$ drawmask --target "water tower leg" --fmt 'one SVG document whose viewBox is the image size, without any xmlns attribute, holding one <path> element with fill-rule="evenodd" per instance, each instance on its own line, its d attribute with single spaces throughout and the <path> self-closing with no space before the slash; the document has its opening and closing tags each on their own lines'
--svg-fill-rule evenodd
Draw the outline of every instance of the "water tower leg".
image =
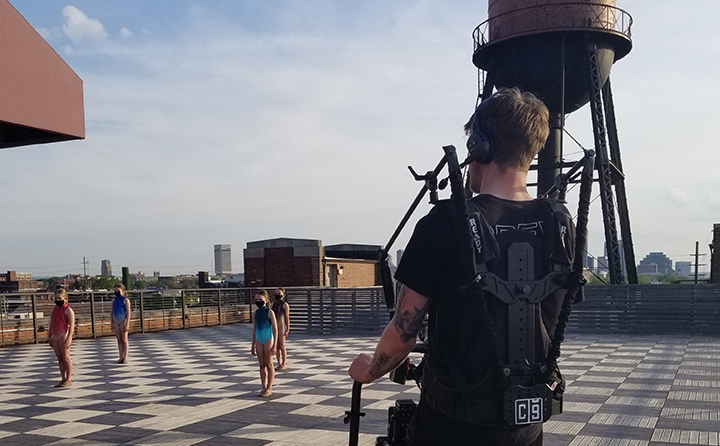
<svg viewBox="0 0 720 446">
<path fill-rule="evenodd" d="M 637 268 L 635 263 L 635 259 L 633 241 L 631 230 L 627 200 L 626 190 L 624 182 L 624 171 L 622 165 L 612 93 L 610 78 L 608 78 L 604 86 L 602 91 L 607 124 L 608 139 L 610 150 L 610 159 L 619 172 L 615 177 L 614 185 L 618 204 L 618 215 L 622 240 L 627 277 L 629 284 L 638 284 L 638 279 Z"/>
<path fill-rule="evenodd" d="M 549 125 L 550 129 L 548 138 L 544 146 L 538 154 L 537 189 L 538 197 L 550 189 L 555 183 L 556 177 L 561 173 L 562 153 L 562 134 L 563 116 L 561 112 L 550 112 L 549 121 Z"/>
<path fill-rule="evenodd" d="M 590 75 L 590 103 L 595 146 L 597 157 L 596 167 L 598 171 L 605 235 L 610 280 L 612 284 L 620 284 L 624 282 L 618 238 L 614 200 L 612 188 L 612 173 L 609 160 L 606 136 L 606 127 L 602 104 L 602 86 L 598 67 L 597 48 L 594 43 L 588 42 L 588 60 Z"/>
</svg>

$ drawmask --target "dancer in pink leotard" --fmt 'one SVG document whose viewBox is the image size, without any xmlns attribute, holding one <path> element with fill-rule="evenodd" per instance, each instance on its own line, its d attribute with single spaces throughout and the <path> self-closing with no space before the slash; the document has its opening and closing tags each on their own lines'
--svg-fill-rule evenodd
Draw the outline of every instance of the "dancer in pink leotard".
<svg viewBox="0 0 720 446">
<path fill-rule="evenodd" d="M 48 342 L 53 348 L 57 358 L 61 374 L 61 382 L 55 385 L 55 387 L 67 387 L 71 385 L 72 362 L 70 356 L 70 349 L 74 327 L 74 312 L 68 305 L 68 297 L 65 289 L 59 289 L 54 294 L 54 301 L 56 305 L 51 314 L 48 332 Z"/>
</svg>

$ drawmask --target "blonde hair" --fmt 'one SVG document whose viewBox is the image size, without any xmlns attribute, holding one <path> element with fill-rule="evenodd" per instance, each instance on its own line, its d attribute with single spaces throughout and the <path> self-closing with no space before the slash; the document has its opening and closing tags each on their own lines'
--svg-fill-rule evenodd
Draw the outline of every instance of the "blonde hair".
<svg viewBox="0 0 720 446">
<path fill-rule="evenodd" d="M 67 303 L 68 299 L 68 295 L 65 289 L 59 288 L 61 289 L 57 289 L 54 293 L 53 296 L 59 296 L 63 298 Z"/>
</svg>

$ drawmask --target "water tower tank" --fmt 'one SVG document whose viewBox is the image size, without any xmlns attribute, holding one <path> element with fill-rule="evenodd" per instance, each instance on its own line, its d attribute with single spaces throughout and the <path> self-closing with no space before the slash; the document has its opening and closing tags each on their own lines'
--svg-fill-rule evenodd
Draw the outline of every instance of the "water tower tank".
<svg viewBox="0 0 720 446">
<path fill-rule="evenodd" d="M 615 0 L 489 0 L 488 19 L 474 30 L 475 47 L 473 57 L 473 64 L 489 73 L 496 87 L 518 87 L 532 92 L 542 98 L 551 111 L 569 113 L 581 107 L 588 102 L 588 83 L 589 75 L 586 60 L 588 38 L 596 45 L 600 77 L 603 83 L 607 78 L 613 63 L 628 54 L 631 49 L 630 28 L 633 21 L 629 14 L 615 6 Z"/>
</svg>

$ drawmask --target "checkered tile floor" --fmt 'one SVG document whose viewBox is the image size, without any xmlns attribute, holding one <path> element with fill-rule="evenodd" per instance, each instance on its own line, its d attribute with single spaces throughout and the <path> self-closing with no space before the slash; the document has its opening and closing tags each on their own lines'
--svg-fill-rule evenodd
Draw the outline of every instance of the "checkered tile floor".
<svg viewBox="0 0 720 446">
<path fill-rule="evenodd" d="M 266 399 L 255 396 L 260 388 L 257 360 L 250 355 L 251 325 L 235 325 L 130 336 L 130 364 L 115 365 L 117 351 L 114 339 L 74 340 L 72 351 L 74 367 L 72 388 L 53 388 L 60 378 L 51 348 L 46 345 L 31 345 L 0 349 L 0 445 L 74 445 L 93 446 L 118 445 L 345 445 L 348 440 L 348 427 L 341 421 L 350 405 L 351 382 L 345 370 L 357 352 L 371 352 L 377 337 L 304 336 L 290 335 L 288 370 L 277 373 L 272 397 Z M 545 445 L 720 445 L 720 338 L 702 338 L 686 336 L 569 336 L 564 346 L 561 366 L 569 381 L 565 399 L 565 413 L 545 424 Z M 388 407 L 398 398 L 417 399 L 419 392 L 414 386 L 401 386 L 385 380 L 363 387 L 363 409 L 368 415 L 361 420 L 360 444 L 373 446 L 376 436 L 385 433 Z"/>
</svg>

